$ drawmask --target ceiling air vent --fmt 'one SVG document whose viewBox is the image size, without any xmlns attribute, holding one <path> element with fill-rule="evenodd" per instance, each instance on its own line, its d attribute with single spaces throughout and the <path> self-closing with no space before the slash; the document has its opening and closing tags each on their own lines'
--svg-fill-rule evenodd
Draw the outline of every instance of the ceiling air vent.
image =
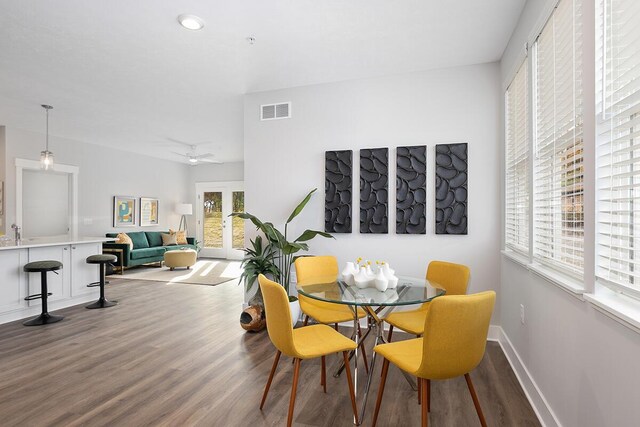
<svg viewBox="0 0 640 427">
<path fill-rule="evenodd" d="M 291 105 L 290 101 L 285 103 L 261 105 L 261 120 L 269 120 L 291 118 Z"/>
</svg>

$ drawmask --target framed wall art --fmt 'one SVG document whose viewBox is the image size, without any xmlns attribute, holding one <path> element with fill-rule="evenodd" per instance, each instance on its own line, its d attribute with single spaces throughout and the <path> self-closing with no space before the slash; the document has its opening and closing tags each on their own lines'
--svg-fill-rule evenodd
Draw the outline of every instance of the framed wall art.
<svg viewBox="0 0 640 427">
<path fill-rule="evenodd" d="M 113 227 L 119 227 L 136 226 L 136 201 L 135 197 L 125 196 L 114 196 L 113 201 Z"/>
<path fill-rule="evenodd" d="M 388 148 L 378 148 L 374 149 L 360 149 L 360 233 L 367 234 L 384 234 L 388 233 Z"/>
<path fill-rule="evenodd" d="M 155 198 L 140 197 L 140 220 L 139 222 L 140 226 L 155 226 L 159 224 L 159 200 Z"/>
<path fill-rule="evenodd" d="M 436 160 L 435 197 L 436 234 L 466 235 L 468 231 L 468 219 L 467 214 L 468 204 L 468 162 L 467 153 L 468 147 L 466 143 L 458 143 L 456 144 L 440 144 L 435 147 Z"/>
<path fill-rule="evenodd" d="M 341 151 L 329 151 L 325 152 L 325 232 L 332 233 L 352 233 L 352 194 L 353 154 L 352 150 L 343 150 Z"/>
</svg>

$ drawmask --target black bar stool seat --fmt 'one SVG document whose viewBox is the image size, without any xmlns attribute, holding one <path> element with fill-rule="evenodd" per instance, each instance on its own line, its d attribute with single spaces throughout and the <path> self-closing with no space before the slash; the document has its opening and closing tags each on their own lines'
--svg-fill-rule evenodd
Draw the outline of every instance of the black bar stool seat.
<svg viewBox="0 0 640 427">
<path fill-rule="evenodd" d="M 100 298 L 95 302 L 86 306 L 87 309 L 92 309 L 105 308 L 117 305 L 117 301 L 110 301 L 106 299 L 104 290 L 105 284 L 105 266 L 109 263 L 113 263 L 117 261 L 117 257 L 112 254 L 95 254 L 97 255 L 92 255 L 86 258 L 86 263 L 91 264 L 98 264 L 100 273 L 100 281 L 96 283 L 92 283 L 86 286 L 91 287 L 98 285 L 100 286 Z"/>
<path fill-rule="evenodd" d="M 58 270 L 62 269 L 63 265 L 61 262 L 53 260 L 44 260 L 42 261 L 36 261 L 28 263 L 23 267 L 23 271 L 30 273 L 33 272 L 41 272 L 41 293 L 28 296 L 24 299 L 28 301 L 40 298 L 42 301 L 42 311 L 40 315 L 22 323 L 26 326 L 33 326 L 54 323 L 62 320 L 64 316 L 53 315 L 48 312 L 47 298 L 52 294 L 48 292 L 47 285 L 47 272 L 55 272 Z"/>
</svg>

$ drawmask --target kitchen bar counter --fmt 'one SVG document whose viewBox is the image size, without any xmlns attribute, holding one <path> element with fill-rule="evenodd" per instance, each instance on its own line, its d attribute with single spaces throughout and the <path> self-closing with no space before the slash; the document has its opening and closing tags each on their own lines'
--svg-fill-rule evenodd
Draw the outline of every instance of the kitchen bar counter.
<svg viewBox="0 0 640 427">
<path fill-rule="evenodd" d="M 29 262 L 44 260 L 56 260 L 62 262 L 63 268 L 56 274 L 48 274 L 48 288 L 52 295 L 48 298 L 49 312 L 73 305 L 85 303 L 98 298 L 99 287 L 86 288 L 88 284 L 99 280 L 98 266 L 86 264 L 86 258 L 91 255 L 102 253 L 102 243 L 114 239 L 99 237 L 62 236 L 62 237 L 23 239 L 18 246 L 13 240 L 5 246 L 0 246 L 0 323 L 21 319 L 39 314 L 41 306 L 40 300 L 24 301 L 25 296 L 40 293 L 40 274 L 25 273 L 22 268 Z"/>
</svg>

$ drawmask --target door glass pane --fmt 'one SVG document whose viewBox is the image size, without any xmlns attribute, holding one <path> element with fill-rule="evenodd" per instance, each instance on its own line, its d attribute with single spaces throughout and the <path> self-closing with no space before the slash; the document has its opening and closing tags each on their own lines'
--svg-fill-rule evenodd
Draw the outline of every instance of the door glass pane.
<svg viewBox="0 0 640 427">
<path fill-rule="evenodd" d="M 232 217 L 232 249 L 244 249 L 244 220 L 240 218 L 236 217 Z M 233 213 L 241 213 L 245 211 L 244 202 L 244 191 L 233 191 L 232 194 L 232 207 Z"/>
<path fill-rule="evenodd" d="M 203 225 L 204 247 L 209 248 L 223 248 L 222 203 L 222 192 L 204 192 L 203 209 L 203 215 L 204 221 Z"/>
</svg>

